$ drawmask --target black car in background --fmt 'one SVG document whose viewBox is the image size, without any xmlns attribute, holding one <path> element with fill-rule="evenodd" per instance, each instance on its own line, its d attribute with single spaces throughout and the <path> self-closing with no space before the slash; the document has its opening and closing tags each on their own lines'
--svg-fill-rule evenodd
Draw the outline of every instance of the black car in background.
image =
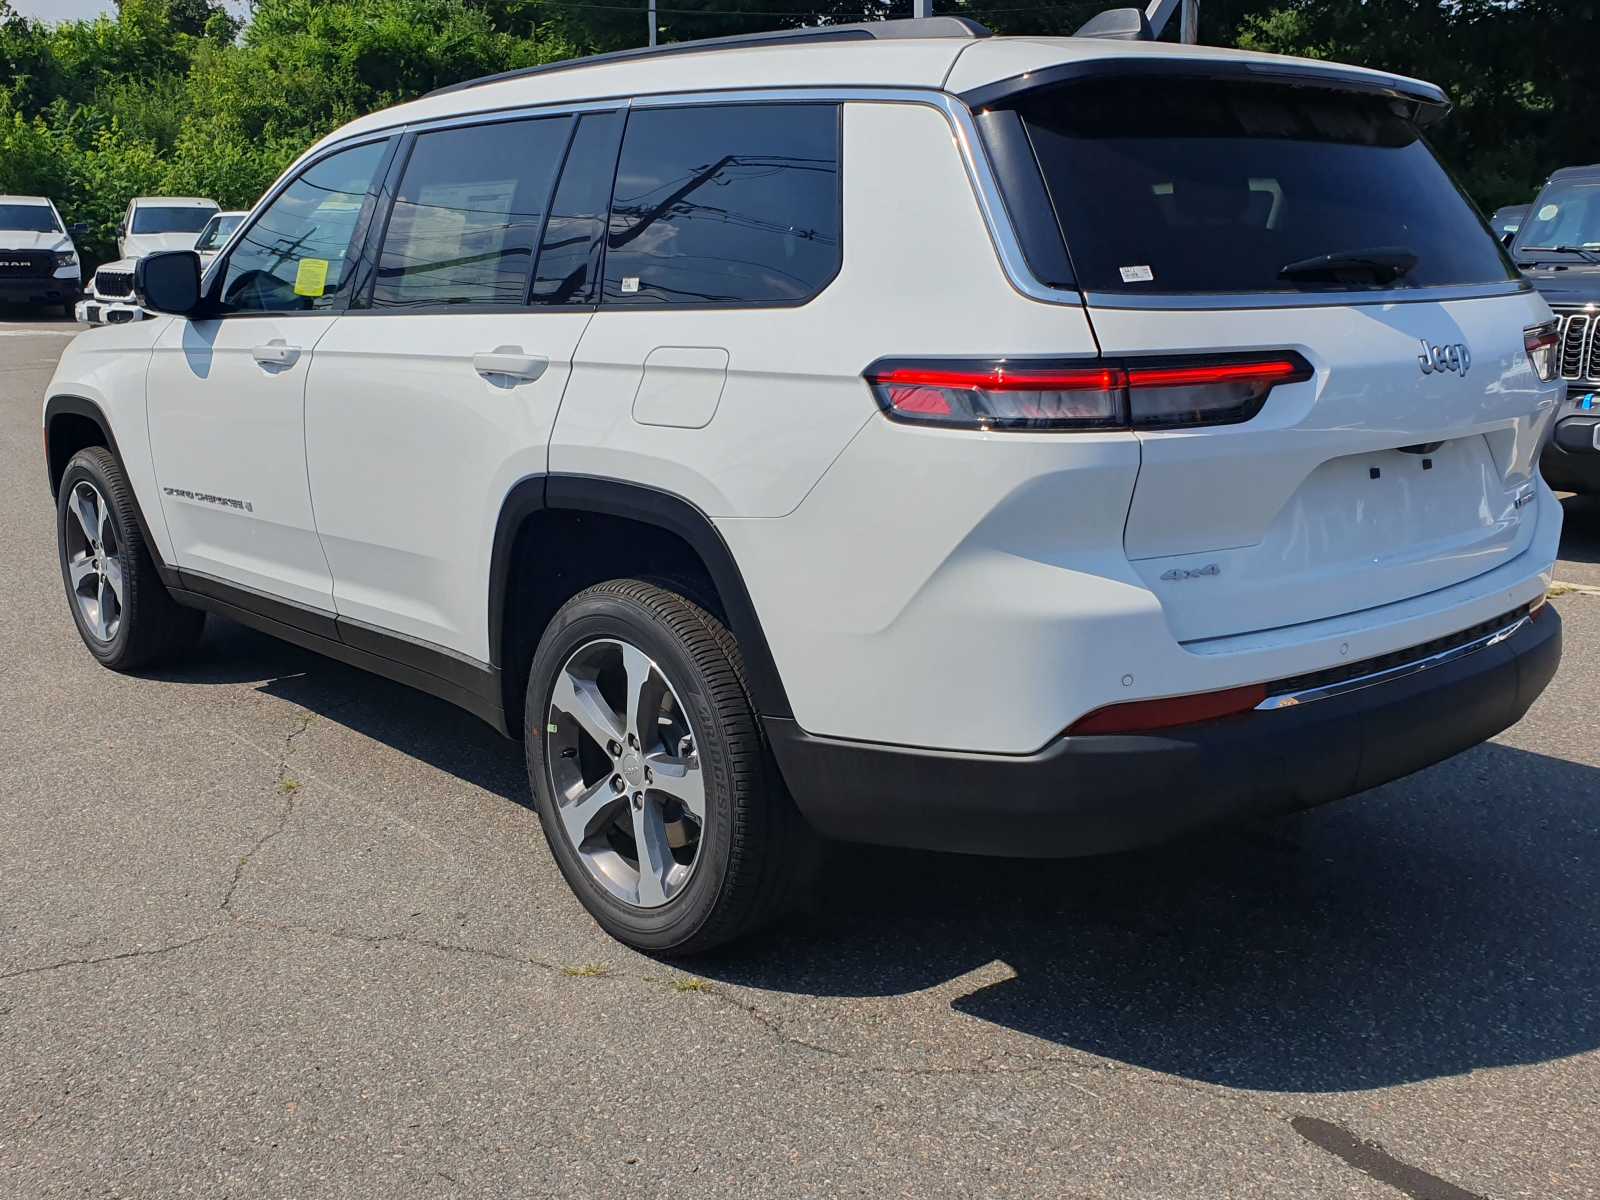
<svg viewBox="0 0 1600 1200">
<path fill-rule="evenodd" d="M 1550 177 L 1522 221 L 1509 248 L 1520 270 L 1543 295 L 1560 320 L 1560 373 L 1568 382 L 1568 397 L 1541 463 L 1545 479 L 1557 490 L 1600 493 L 1600 165 L 1559 169 Z"/>
<path fill-rule="evenodd" d="M 1496 235 L 1503 240 L 1509 235 L 1516 235 L 1521 224 L 1526 218 L 1532 205 L 1525 204 L 1503 206 L 1495 210 L 1490 219 L 1490 224 Z"/>
</svg>

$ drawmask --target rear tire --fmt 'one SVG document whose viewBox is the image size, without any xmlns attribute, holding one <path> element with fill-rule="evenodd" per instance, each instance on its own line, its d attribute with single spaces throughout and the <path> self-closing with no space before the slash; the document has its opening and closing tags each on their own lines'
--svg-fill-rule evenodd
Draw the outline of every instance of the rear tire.
<svg viewBox="0 0 1600 1200">
<path fill-rule="evenodd" d="M 748 695 L 736 641 L 716 617 L 684 596 L 648 582 L 623 579 L 595 585 L 571 599 L 556 615 L 542 637 L 530 670 L 524 727 L 527 768 L 541 823 L 560 869 L 585 908 L 612 937 L 647 954 L 699 954 L 748 934 L 788 910 L 816 861 L 817 841 L 785 790 L 765 743 Z"/>
<path fill-rule="evenodd" d="M 203 630 L 205 613 L 177 605 L 161 580 L 136 520 L 133 493 L 115 456 L 103 447 L 91 447 L 77 453 L 68 463 L 58 489 L 58 552 L 69 608 L 84 644 L 100 664 L 117 671 L 132 671 L 172 657 L 193 646 Z"/>
</svg>

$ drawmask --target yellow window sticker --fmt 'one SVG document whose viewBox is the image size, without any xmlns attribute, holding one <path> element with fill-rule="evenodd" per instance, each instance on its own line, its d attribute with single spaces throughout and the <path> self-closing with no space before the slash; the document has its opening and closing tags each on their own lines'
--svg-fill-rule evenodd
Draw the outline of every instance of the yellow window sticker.
<svg viewBox="0 0 1600 1200">
<path fill-rule="evenodd" d="M 310 297 L 320 297 L 325 293 L 329 264 L 328 260 L 307 258 L 299 260 L 293 290 L 295 294 Z"/>
</svg>

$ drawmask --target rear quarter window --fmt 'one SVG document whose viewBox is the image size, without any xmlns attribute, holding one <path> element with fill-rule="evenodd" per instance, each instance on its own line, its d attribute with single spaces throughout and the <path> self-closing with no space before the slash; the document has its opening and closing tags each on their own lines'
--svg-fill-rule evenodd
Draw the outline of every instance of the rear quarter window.
<svg viewBox="0 0 1600 1200">
<path fill-rule="evenodd" d="M 1026 95 L 1017 103 L 1083 290 L 1096 292 L 1199 293 L 1314 292 L 1501 283 L 1516 276 L 1501 248 L 1409 119 L 1393 110 L 1386 99 L 1259 83 L 1141 79 L 1085 81 Z M 1284 267 L 1323 255 L 1349 256 L 1376 250 L 1416 261 L 1397 278 L 1358 269 L 1285 273 Z"/>
<path fill-rule="evenodd" d="M 603 303 L 607 305 L 741 306 L 801 303 L 818 293 L 837 274 L 841 261 L 841 200 L 839 182 L 839 107 L 831 104 L 748 104 L 635 110 L 628 118 L 614 188 L 605 255 Z"/>
</svg>

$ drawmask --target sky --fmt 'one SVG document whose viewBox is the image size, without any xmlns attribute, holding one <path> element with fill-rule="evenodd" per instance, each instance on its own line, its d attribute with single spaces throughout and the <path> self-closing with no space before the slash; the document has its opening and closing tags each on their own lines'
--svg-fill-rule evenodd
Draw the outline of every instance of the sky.
<svg viewBox="0 0 1600 1200">
<path fill-rule="evenodd" d="M 115 12 L 114 0 L 11 0 L 12 7 L 24 16 L 54 20 L 77 19 Z M 227 0 L 227 7 L 237 15 L 243 16 L 248 0 Z"/>
</svg>

